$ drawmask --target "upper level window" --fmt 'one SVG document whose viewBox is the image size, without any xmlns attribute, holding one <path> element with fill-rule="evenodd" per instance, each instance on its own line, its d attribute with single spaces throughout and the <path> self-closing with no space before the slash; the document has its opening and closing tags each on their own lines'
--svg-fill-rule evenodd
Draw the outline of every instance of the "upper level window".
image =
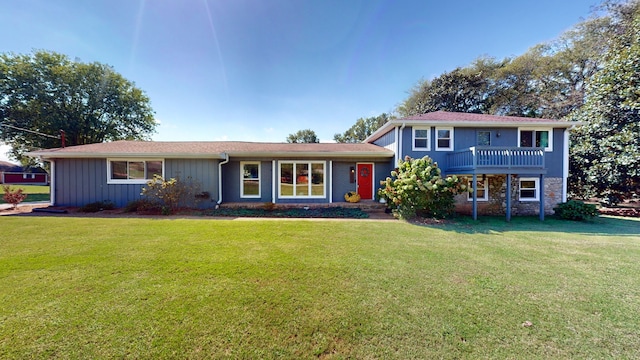
<svg viewBox="0 0 640 360">
<path fill-rule="evenodd" d="M 477 134 L 477 145 L 480 146 L 491 146 L 491 131 L 478 131 Z"/>
<path fill-rule="evenodd" d="M 107 184 L 144 184 L 155 175 L 163 176 L 164 172 L 164 162 L 161 160 L 142 160 L 138 159 L 134 160 L 118 159 L 107 159 Z"/>
<path fill-rule="evenodd" d="M 452 151 L 454 147 L 454 129 L 449 127 L 445 128 L 440 128 L 436 127 L 436 151 Z"/>
<path fill-rule="evenodd" d="M 519 178 L 519 201 L 539 201 L 539 178 Z"/>
<path fill-rule="evenodd" d="M 283 198 L 325 198 L 325 162 L 309 162 L 283 161 L 279 163 L 279 172 L 280 176 L 279 187 L 279 195 Z"/>
<path fill-rule="evenodd" d="M 241 174 L 241 197 L 246 198 L 260 198 L 260 162 L 240 162 Z"/>
<path fill-rule="evenodd" d="M 546 129 L 542 130 L 538 129 L 519 129 L 518 137 L 519 147 L 540 147 L 545 149 L 545 151 L 553 151 L 552 144 L 552 134 L 553 134 L 551 129 Z"/>
<path fill-rule="evenodd" d="M 417 127 L 413 126 L 413 135 L 412 150 L 417 151 L 415 150 L 422 151 L 430 151 L 430 137 L 431 127 Z"/>
</svg>

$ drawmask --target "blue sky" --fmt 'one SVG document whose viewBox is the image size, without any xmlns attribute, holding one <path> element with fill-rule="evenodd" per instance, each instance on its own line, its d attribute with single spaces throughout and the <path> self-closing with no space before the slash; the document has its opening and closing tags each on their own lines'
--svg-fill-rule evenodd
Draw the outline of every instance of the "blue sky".
<svg viewBox="0 0 640 360">
<path fill-rule="evenodd" d="M 466 0 L 411 1 L 375 0 L 260 0 L 5 0 L 0 11 L 0 52 L 29 53 L 35 49 L 57 51 L 84 62 L 99 62 L 108 64 L 147 93 L 160 124 L 153 140 L 209 140 L 284 141 L 288 134 L 307 128 L 314 130 L 322 141 L 328 141 L 351 126 L 357 119 L 392 111 L 420 79 L 433 77 L 457 67 L 467 65 L 479 56 L 507 57 L 521 54 L 533 45 L 553 39 L 589 15 L 597 0 L 508 0 L 488 1 Z"/>
</svg>

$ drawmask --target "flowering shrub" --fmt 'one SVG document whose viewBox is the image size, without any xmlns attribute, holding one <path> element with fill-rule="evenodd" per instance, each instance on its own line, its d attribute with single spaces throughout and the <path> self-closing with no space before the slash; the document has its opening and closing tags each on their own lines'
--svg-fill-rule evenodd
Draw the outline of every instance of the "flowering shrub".
<svg viewBox="0 0 640 360">
<path fill-rule="evenodd" d="M 394 215 L 400 218 L 412 218 L 416 216 L 429 216 L 439 218 L 449 217 L 453 214 L 455 201 L 454 196 L 459 193 L 469 191 L 465 183 L 455 175 L 444 178 L 441 175 L 441 170 L 433 160 L 427 156 L 420 159 L 414 159 L 407 156 L 404 161 L 400 161 L 398 168 L 391 172 L 391 176 L 380 182 L 382 186 L 377 192 L 380 197 L 386 199 L 388 207 L 392 209 Z"/>
<path fill-rule="evenodd" d="M 28 194 L 24 194 L 22 189 L 11 190 L 11 187 L 7 185 L 2 186 L 2 187 L 4 194 L 3 198 L 5 202 L 6 202 L 13 205 L 13 209 L 16 209 L 18 204 L 25 200 Z"/>
<path fill-rule="evenodd" d="M 180 206 L 191 207 L 195 207 L 201 199 L 195 195 L 201 193 L 199 184 L 193 181 L 190 177 L 183 181 L 178 175 L 178 177 L 167 180 L 158 175 L 154 175 L 153 179 L 149 180 L 146 186 L 142 190 L 142 195 L 162 205 L 162 214 L 168 215 L 176 211 Z"/>
</svg>

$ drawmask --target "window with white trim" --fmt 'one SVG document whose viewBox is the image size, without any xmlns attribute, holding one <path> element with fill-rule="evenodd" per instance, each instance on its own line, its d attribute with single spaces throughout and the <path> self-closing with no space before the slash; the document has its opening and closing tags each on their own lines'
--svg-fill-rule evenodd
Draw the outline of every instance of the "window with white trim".
<svg viewBox="0 0 640 360">
<path fill-rule="evenodd" d="M 279 196 L 282 198 L 325 198 L 325 162 L 315 161 L 304 162 L 302 161 L 281 161 L 279 164 Z"/>
<path fill-rule="evenodd" d="M 31 173 L 23 173 L 23 179 L 31 179 L 31 180 L 35 179 L 35 174 Z"/>
<path fill-rule="evenodd" d="M 539 178 L 519 178 L 519 201 L 539 201 Z"/>
<path fill-rule="evenodd" d="M 431 127 L 420 127 L 414 126 L 412 129 L 412 151 L 430 151 L 430 137 Z"/>
<path fill-rule="evenodd" d="M 477 186 L 474 190 L 476 193 L 477 201 L 488 201 L 489 190 L 488 188 L 489 178 L 484 177 L 484 180 L 480 179 L 477 179 Z M 473 200 L 473 193 L 467 192 L 468 200 L 471 201 Z M 473 181 L 469 179 L 468 184 L 468 188 L 473 188 Z"/>
<path fill-rule="evenodd" d="M 240 162 L 241 176 L 241 198 L 260 198 L 261 194 L 260 187 L 260 162 Z"/>
<path fill-rule="evenodd" d="M 164 177 L 164 161 L 159 159 L 107 159 L 107 184 L 144 184 L 155 175 L 158 175 Z"/>
<path fill-rule="evenodd" d="M 518 143 L 519 147 L 539 147 L 544 148 L 545 151 L 549 152 L 553 150 L 552 146 L 553 142 L 552 136 L 553 132 L 552 129 L 519 129 L 518 136 Z"/>
<path fill-rule="evenodd" d="M 452 151 L 454 147 L 454 129 L 451 127 L 436 127 L 436 151 Z"/>
</svg>

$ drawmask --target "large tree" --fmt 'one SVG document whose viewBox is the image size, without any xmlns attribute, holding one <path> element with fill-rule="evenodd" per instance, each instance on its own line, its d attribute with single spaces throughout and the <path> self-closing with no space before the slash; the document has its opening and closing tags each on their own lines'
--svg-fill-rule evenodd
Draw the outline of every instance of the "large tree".
<svg viewBox="0 0 640 360">
<path fill-rule="evenodd" d="M 625 27 L 625 32 L 616 36 L 613 44 L 607 55 L 602 69 L 597 72 L 587 84 L 587 94 L 585 105 L 575 113 L 575 118 L 584 121 L 585 125 L 576 130 L 571 153 L 572 191 L 582 195 L 594 195 L 614 203 L 633 194 L 640 194 L 640 10 L 636 10 L 631 24 Z"/>
<path fill-rule="evenodd" d="M 342 134 L 338 133 L 334 135 L 334 140 L 339 143 L 355 143 L 364 141 L 369 136 L 392 118 L 389 114 L 384 113 L 375 117 L 363 118 L 359 118 L 354 125 L 353 125 Z"/>
<path fill-rule="evenodd" d="M 313 130 L 309 129 L 303 129 L 305 130 L 300 130 L 293 134 L 289 134 L 286 140 L 289 143 L 319 143 L 319 139 L 318 139 L 316 134 Z"/>
<path fill-rule="evenodd" d="M 77 145 L 124 139 L 147 139 L 155 130 L 156 125 L 149 99 L 142 90 L 113 70 L 110 66 L 99 63 L 85 63 L 70 60 L 67 56 L 58 53 L 45 51 L 37 51 L 32 54 L 22 55 L 7 53 L 0 55 L 0 140 L 12 146 L 12 156 L 19 160 L 23 160 L 23 153 L 34 149 L 57 147 L 61 145 L 60 139 L 53 138 L 62 130 L 66 133 L 66 145 Z"/>
<path fill-rule="evenodd" d="M 451 72 L 447 72 L 431 80 L 424 80 L 420 82 L 411 90 L 410 95 L 398 108 L 398 113 L 403 116 L 407 116 L 442 110 L 447 111 L 462 112 L 485 113 L 489 106 L 489 79 L 487 74 L 473 67 L 457 68 Z"/>
</svg>

